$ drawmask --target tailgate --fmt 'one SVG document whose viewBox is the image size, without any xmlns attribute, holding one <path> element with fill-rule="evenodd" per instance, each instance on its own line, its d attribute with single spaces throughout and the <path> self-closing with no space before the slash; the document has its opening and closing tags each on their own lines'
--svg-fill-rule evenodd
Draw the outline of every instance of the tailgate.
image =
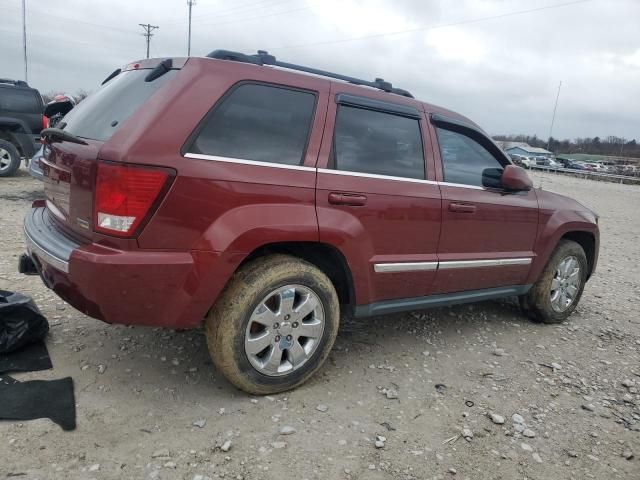
<svg viewBox="0 0 640 480">
<path fill-rule="evenodd" d="M 67 142 L 54 142 L 46 145 L 43 158 L 39 161 L 43 172 L 44 189 L 47 200 L 47 207 L 55 219 L 67 230 L 86 239 L 92 237 L 93 213 L 93 191 L 94 187 L 97 155 L 104 142 L 86 139 L 87 145 L 83 145 Z"/>
</svg>

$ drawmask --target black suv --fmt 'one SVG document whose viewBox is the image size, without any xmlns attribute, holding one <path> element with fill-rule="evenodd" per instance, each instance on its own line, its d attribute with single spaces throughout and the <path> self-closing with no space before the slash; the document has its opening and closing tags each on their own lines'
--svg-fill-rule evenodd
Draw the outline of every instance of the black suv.
<svg viewBox="0 0 640 480">
<path fill-rule="evenodd" d="M 32 88 L 24 81 L 16 80 L 0 79 L 0 177 L 12 176 L 20 166 L 21 157 L 31 158 L 39 147 L 39 134 L 46 125 L 46 119 L 43 115 L 43 100 L 38 90 Z"/>
</svg>

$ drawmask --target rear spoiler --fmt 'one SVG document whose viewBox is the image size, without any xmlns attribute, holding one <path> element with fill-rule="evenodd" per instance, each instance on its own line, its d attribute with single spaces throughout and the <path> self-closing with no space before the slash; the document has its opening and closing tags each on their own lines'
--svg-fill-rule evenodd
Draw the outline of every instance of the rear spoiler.
<svg viewBox="0 0 640 480">
<path fill-rule="evenodd" d="M 102 81 L 101 85 L 103 85 L 124 71 L 144 69 L 158 70 L 155 77 L 146 81 L 151 81 L 159 76 L 169 70 L 179 70 L 185 65 L 189 57 L 176 57 L 172 58 L 157 58 L 137 60 L 115 70 Z"/>
</svg>

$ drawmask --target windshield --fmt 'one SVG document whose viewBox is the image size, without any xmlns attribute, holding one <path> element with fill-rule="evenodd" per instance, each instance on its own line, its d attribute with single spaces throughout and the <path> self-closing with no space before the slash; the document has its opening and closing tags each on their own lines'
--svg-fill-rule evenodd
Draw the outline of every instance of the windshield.
<svg viewBox="0 0 640 480">
<path fill-rule="evenodd" d="M 64 117 L 64 130 L 79 137 L 104 141 L 108 140 L 124 121 L 130 117 L 151 95 L 174 76 L 178 70 L 172 70 L 150 82 L 145 82 L 145 77 L 150 73 L 149 69 L 124 71 L 98 89 Z"/>
</svg>

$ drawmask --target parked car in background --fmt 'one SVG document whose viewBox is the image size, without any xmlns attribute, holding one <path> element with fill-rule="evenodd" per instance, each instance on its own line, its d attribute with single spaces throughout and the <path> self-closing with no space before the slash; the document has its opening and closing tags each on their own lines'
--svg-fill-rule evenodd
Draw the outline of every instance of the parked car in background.
<svg viewBox="0 0 640 480">
<path fill-rule="evenodd" d="M 47 147 L 42 161 L 46 199 L 35 202 L 24 220 L 27 253 L 20 259 L 20 272 L 40 274 L 45 284 L 81 312 L 110 323 L 137 324 L 185 329 L 204 324 L 212 362 L 235 386 L 253 394 L 270 394 L 299 386 L 320 368 L 332 348 L 342 315 L 364 317 L 517 295 L 525 312 L 538 322 L 560 323 L 573 312 L 597 263 L 599 243 L 598 215 L 571 198 L 534 188 L 525 170 L 516 166 L 479 126 L 461 114 L 414 99 L 410 93 L 382 80 L 367 81 L 280 62 L 266 52 L 250 55 L 216 49 L 206 57 L 140 60 L 116 71 L 91 95 L 66 116 L 62 125 L 43 132 Z"/>
<path fill-rule="evenodd" d="M 636 176 L 640 175 L 640 166 L 634 165 L 624 165 L 621 171 L 621 174 L 631 176 Z"/>
<path fill-rule="evenodd" d="M 523 161 L 524 157 L 518 154 L 508 154 L 514 165 L 517 165 L 522 167 L 524 166 Z"/>
<path fill-rule="evenodd" d="M 586 168 L 582 162 L 577 161 L 573 160 L 569 160 L 565 166 L 565 168 L 571 169 L 574 170 L 586 170 Z"/>
<path fill-rule="evenodd" d="M 536 157 L 535 160 L 535 165 L 543 167 L 547 167 L 551 169 L 557 168 L 561 168 L 561 164 L 560 164 L 556 162 L 552 159 L 545 157 Z"/>
<path fill-rule="evenodd" d="M 18 80 L 0 79 L 0 177 L 13 176 L 18 169 L 23 157 L 27 161 L 34 155 L 39 146 L 39 135 L 42 129 L 47 126 L 47 120 L 43 113 L 43 100 L 38 90 L 30 87 L 26 82 Z"/>
<path fill-rule="evenodd" d="M 600 163 L 596 162 L 584 162 L 584 165 L 587 170 L 593 171 L 595 172 L 606 173 L 607 169 L 607 167 Z"/>
<path fill-rule="evenodd" d="M 529 169 L 531 168 L 531 165 L 535 164 L 535 161 L 530 157 L 525 156 L 517 154 L 509 154 L 510 158 L 512 159 L 513 163 L 524 168 Z"/>
</svg>

